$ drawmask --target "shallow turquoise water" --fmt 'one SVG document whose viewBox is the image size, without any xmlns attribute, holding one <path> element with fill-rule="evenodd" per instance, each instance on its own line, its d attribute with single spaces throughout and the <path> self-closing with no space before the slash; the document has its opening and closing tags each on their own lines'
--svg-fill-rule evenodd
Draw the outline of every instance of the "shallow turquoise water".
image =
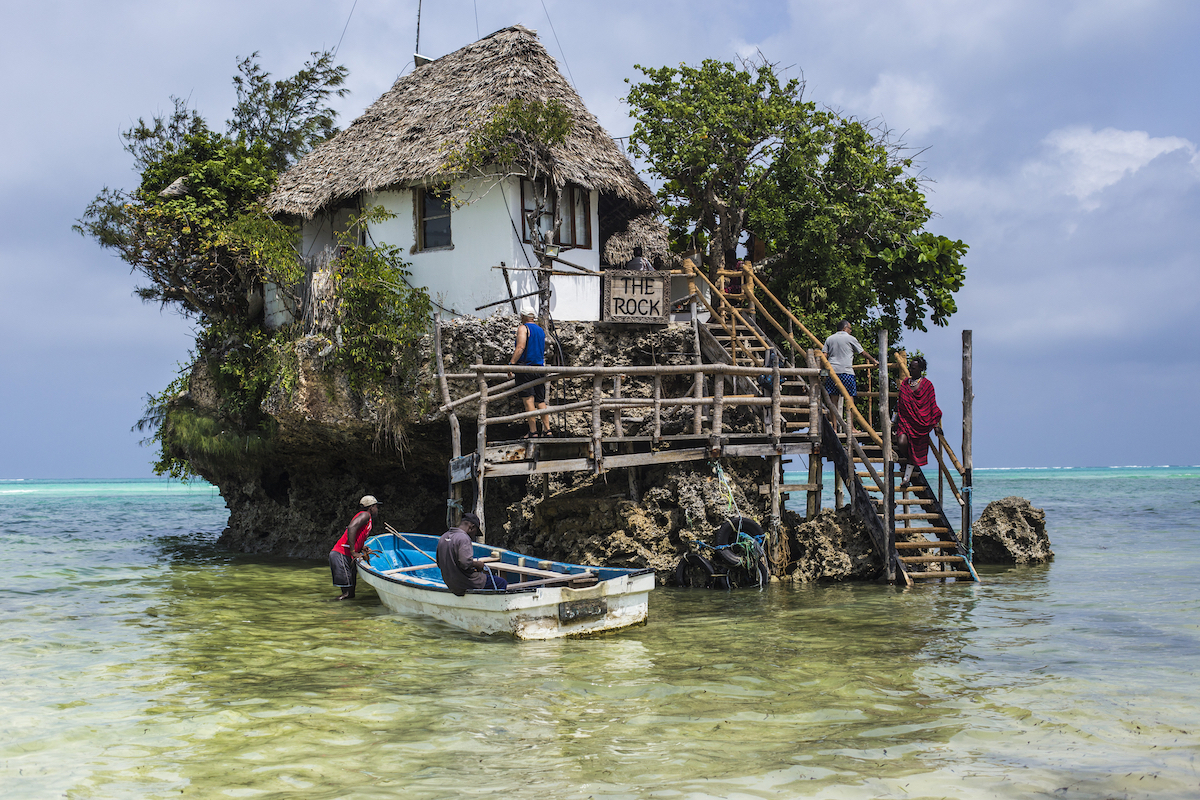
<svg viewBox="0 0 1200 800">
<path fill-rule="evenodd" d="M 1057 558 L 1050 566 L 983 570 L 984 584 L 917 587 L 909 592 L 881 585 L 773 586 L 762 592 L 654 591 L 647 626 L 596 639 L 533 643 L 471 636 L 430 621 L 387 614 L 368 593 L 356 604 L 334 603 L 326 565 L 238 556 L 214 548 L 226 514 L 214 489 L 161 482 L 0 482 L 0 534 L 16 557 L 0 597 L 0 786 L 5 797 L 446 797 L 480 795 L 547 798 L 1194 797 L 1200 794 L 1200 700 L 1199 469 L 976 471 L 976 506 L 1015 493 L 1045 508 Z"/>
</svg>

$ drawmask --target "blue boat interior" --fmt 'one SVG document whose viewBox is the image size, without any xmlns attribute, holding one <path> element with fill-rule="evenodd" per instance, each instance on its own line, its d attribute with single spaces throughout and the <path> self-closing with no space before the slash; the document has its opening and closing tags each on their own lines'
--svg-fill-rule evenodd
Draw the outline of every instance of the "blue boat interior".
<svg viewBox="0 0 1200 800">
<path fill-rule="evenodd" d="M 368 563 L 372 570 L 392 579 L 428 586 L 445 588 L 435 559 L 438 536 L 412 533 L 383 533 L 369 538 L 366 543 L 371 552 Z M 485 544 L 474 543 L 473 554 L 476 559 L 499 559 L 488 563 L 488 567 L 510 582 L 510 591 L 524 589 L 519 585 L 522 579 L 531 582 L 538 577 L 504 569 L 505 565 L 567 576 L 594 574 L 598 581 L 610 580 L 619 576 L 641 574 L 650 570 L 586 566 L 537 558 Z M 424 569 L 404 569 L 425 565 Z"/>
</svg>

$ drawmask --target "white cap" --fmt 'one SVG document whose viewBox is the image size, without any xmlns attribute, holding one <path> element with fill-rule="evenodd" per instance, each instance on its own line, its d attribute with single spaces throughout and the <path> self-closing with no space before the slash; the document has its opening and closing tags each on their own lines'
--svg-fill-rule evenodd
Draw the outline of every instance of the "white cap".
<svg viewBox="0 0 1200 800">
<path fill-rule="evenodd" d="M 536 312 L 532 304 L 528 302 L 523 302 L 519 308 L 519 313 L 521 317 L 529 317 L 531 318 L 536 317 Z"/>
<path fill-rule="evenodd" d="M 367 495 L 362 497 L 360 501 L 360 505 L 365 508 L 370 506 L 379 504 L 379 502 L 373 495 Z"/>
</svg>

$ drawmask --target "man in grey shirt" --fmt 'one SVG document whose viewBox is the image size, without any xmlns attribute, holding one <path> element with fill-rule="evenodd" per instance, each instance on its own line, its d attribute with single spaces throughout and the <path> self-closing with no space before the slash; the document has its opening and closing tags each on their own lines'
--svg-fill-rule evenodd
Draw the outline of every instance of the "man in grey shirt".
<svg viewBox="0 0 1200 800">
<path fill-rule="evenodd" d="M 856 381 L 853 370 L 854 355 L 861 353 L 872 366 L 878 366 L 878 361 L 870 356 L 851 333 L 851 323 L 844 319 L 839 322 L 837 331 L 828 338 L 824 344 L 823 351 L 827 356 L 835 374 L 852 399 L 857 396 Z M 831 397 L 835 398 L 839 417 L 842 411 L 843 397 L 831 375 L 825 382 L 825 386 Z"/>
<path fill-rule="evenodd" d="M 479 518 L 471 512 L 463 515 L 458 526 L 447 531 L 439 538 L 436 550 L 436 560 L 445 584 L 455 595 L 463 596 L 468 589 L 492 589 L 503 590 L 507 588 L 507 583 L 504 579 L 490 573 L 484 563 L 473 557 L 473 536 L 479 531 Z"/>
</svg>

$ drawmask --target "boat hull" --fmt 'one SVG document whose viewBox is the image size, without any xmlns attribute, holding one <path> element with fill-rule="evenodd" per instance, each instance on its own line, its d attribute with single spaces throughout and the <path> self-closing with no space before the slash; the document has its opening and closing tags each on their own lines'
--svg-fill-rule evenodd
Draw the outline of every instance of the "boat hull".
<svg viewBox="0 0 1200 800">
<path fill-rule="evenodd" d="M 601 577 L 594 585 L 578 588 L 567 586 L 541 586 L 505 592 L 470 591 L 460 598 L 445 588 L 436 567 L 396 575 L 394 565 L 413 561 L 420 566 L 422 557 L 433 554 L 437 537 L 405 533 L 404 540 L 414 543 L 414 549 L 393 550 L 390 558 L 377 556 L 359 567 L 359 578 L 373 587 L 386 607 L 398 613 L 426 615 L 475 634 L 509 634 L 519 639 L 537 640 L 590 635 L 644 623 L 647 617 L 649 593 L 656 583 L 653 571 L 593 568 Z M 525 563 L 524 555 L 476 544 L 477 555 L 501 555 L 507 561 Z M 568 571 L 590 569 L 576 565 L 541 561 Z M 373 547 L 386 543 L 389 539 L 379 536 Z M 504 563 L 496 563 L 495 568 L 503 574 Z"/>
</svg>

